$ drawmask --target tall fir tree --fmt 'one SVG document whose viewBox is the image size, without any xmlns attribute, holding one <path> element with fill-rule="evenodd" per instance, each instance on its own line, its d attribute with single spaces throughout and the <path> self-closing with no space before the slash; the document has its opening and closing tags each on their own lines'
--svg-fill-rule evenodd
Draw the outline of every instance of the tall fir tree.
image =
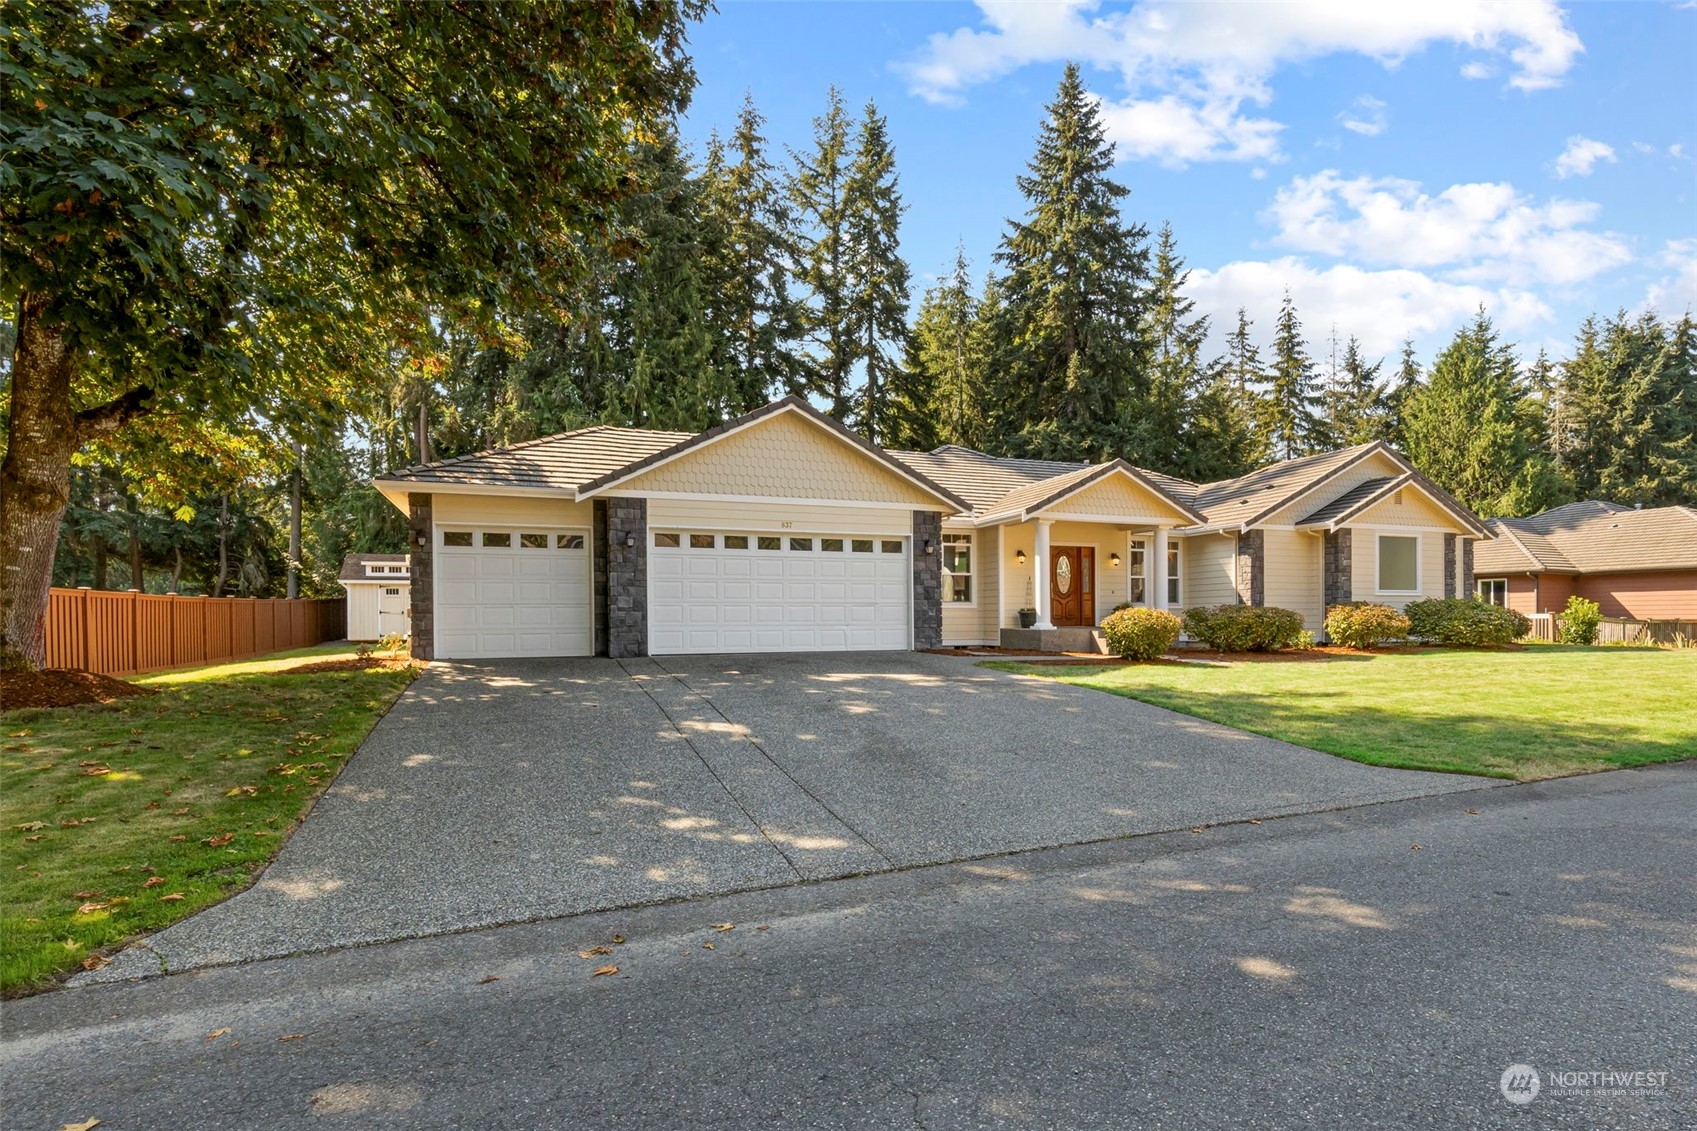
<svg viewBox="0 0 1697 1131">
<path fill-rule="evenodd" d="M 853 374 L 862 349 L 850 329 L 847 218 L 849 210 L 852 120 L 846 111 L 841 93 L 834 85 L 828 90 L 826 112 L 813 120 L 813 145 L 810 151 L 792 153 L 793 171 L 789 179 L 789 194 L 799 221 L 798 247 L 799 276 L 810 294 L 804 317 L 807 335 L 812 347 L 811 390 L 827 398 L 832 416 L 842 421 L 849 418 Z"/>
<path fill-rule="evenodd" d="M 1041 127 L 1035 154 L 1017 184 L 1028 205 L 1024 219 L 1011 222 L 995 257 L 1005 270 L 1005 303 L 998 336 L 1004 363 L 994 373 L 992 434 L 997 445 L 1009 451 L 1049 457 L 1102 459 L 1116 447 L 1122 404 L 1145 353 L 1139 337 L 1143 308 L 1142 285 L 1147 269 L 1146 229 L 1123 219 L 1119 203 L 1130 191 L 1109 177 L 1115 159 L 1101 120 L 1099 104 L 1085 89 L 1077 65 L 1069 64 Z"/>
<path fill-rule="evenodd" d="M 1275 458 L 1282 460 L 1304 456 L 1314 451 L 1318 423 L 1316 415 L 1319 399 L 1315 389 L 1315 371 L 1288 288 L 1285 293 L 1276 325 L 1273 360 L 1269 374 L 1269 388 L 1263 403 L 1264 423 Z"/>
<path fill-rule="evenodd" d="M 926 403 L 898 412 L 898 427 L 892 430 L 892 443 L 905 448 L 929 448 L 943 442 L 975 447 L 981 439 L 982 405 L 979 375 L 972 365 L 972 337 L 978 313 L 963 247 L 958 249 L 950 274 L 923 294 L 908 341 L 907 388 L 926 394 Z"/>
<path fill-rule="evenodd" d="M 1399 356 L 1397 369 L 1390 381 L 1386 396 L 1389 417 L 1387 438 L 1394 447 L 1401 449 L 1406 445 L 1403 421 L 1405 407 L 1409 398 L 1422 382 L 1424 371 L 1419 362 L 1413 339 L 1405 339 Z"/>
<path fill-rule="evenodd" d="M 1362 355 L 1359 341 L 1352 335 L 1347 341 L 1341 358 L 1336 358 L 1335 341 L 1333 350 L 1334 362 L 1329 379 L 1321 394 L 1323 429 L 1328 446 L 1351 446 L 1390 438 L 1392 422 L 1388 386 L 1378 378 L 1384 362 L 1368 363 Z"/>
<path fill-rule="evenodd" d="M 883 444 L 889 436 L 896 404 L 918 406 L 925 398 L 904 385 L 911 273 L 899 250 L 899 228 L 903 206 L 886 119 L 870 100 L 865 107 L 845 188 L 845 272 L 849 287 L 845 325 L 847 338 L 855 342 L 861 365 L 862 386 L 855 397 L 851 420 L 869 439 Z"/>
<path fill-rule="evenodd" d="M 1186 408 L 1210 378 L 1200 352 L 1209 332 L 1209 318 L 1194 314 L 1195 303 L 1183 291 L 1188 272 L 1177 250 L 1171 224 L 1164 224 L 1158 233 L 1139 337 L 1146 350 L 1146 363 L 1137 367 L 1121 408 L 1117 452 L 1134 464 L 1173 475 L 1185 475 L 1191 463 L 1187 451 L 1190 441 Z"/>
</svg>

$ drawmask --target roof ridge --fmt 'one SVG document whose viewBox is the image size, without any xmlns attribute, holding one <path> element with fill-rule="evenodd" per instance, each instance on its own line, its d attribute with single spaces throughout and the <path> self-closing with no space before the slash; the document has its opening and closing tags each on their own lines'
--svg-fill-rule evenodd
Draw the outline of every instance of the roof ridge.
<svg viewBox="0 0 1697 1131">
<path fill-rule="evenodd" d="M 506 452 L 526 448 L 547 442 L 609 429 L 616 426 L 595 424 L 507 445 L 499 445 L 456 456 L 414 465 L 408 465 L 386 474 L 407 473 L 458 464 L 468 460 L 498 452 Z"/>
</svg>

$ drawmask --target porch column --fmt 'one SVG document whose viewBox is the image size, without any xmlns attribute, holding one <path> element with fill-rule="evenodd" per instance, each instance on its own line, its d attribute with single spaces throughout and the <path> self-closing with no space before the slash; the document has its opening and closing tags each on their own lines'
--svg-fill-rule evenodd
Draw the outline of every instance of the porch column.
<svg viewBox="0 0 1697 1131">
<path fill-rule="evenodd" d="M 1050 564 L 1050 533 L 1051 521 L 1039 518 L 1036 522 L 1034 557 L 1034 596 L 1037 618 L 1034 627 L 1038 629 L 1052 629 L 1052 604 L 1049 592 Z"/>
<path fill-rule="evenodd" d="M 1152 542 L 1152 552 L 1150 565 L 1152 596 L 1152 608 L 1165 611 L 1168 607 L 1168 529 L 1164 526 L 1156 526 Z"/>
</svg>

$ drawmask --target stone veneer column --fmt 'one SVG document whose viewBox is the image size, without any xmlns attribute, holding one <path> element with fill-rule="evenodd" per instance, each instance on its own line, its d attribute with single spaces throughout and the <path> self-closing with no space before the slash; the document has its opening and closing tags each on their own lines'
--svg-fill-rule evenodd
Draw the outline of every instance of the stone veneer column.
<svg viewBox="0 0 1697 1131">
<path fill-rule="evenodd" d="M 1460 585 L 1461 595 L 1465 597 L 1472 597 L 1476 591 L 1474 572 L 1474 538 L 1461 538 L 1461 578 Z"/>
<path fill-rule="evenodd" d="M 592 530 L 591 543 L 593 582 L 593 606 L 594 628 L 592 646 L 593 653 L 598 656 L 608 656 L 608 558 L 607 503 L 605 499 L 598 498 L 592 501 Z"/>
<path fill-rule="evenodd" d="M 1256 529 L 1240 533 L 1237 537 L 1236 560 L 1236 589 L 1239 603 L 1258 607 L 1265 605 L 1265 592 L 1264 530 Z"/>
<path fill-rule="evenodd" d="M 1326 533 L 1324 540 L 1324 603 L 1326 607 L 1352 600 L 1352 533 L 1349 527 Z"/>
<path fill-rule="evenodd" d="M 647 656 L 647 549 L 646 498 L 608 498 L 605 509 L 607 570 L 607 655 L 614 658 Z"/>
<path fill-rule="evenodd" d="M 1444 598 L 1453 598 L 1457 595 L 1458 567 L 1456 535 L 1447 532 L 1444 536 Z"/>
<path fill-rule="evenodd" d="M 414 659 L 429 660 L 434 658 L 433 561 L 434 540 L 432 496 L 427 493 L 408 493 L 408 549 L 410 556 L 410 617 L 411 629 L 410 652 Z"/>
<path fill-rule="evenodd" d="M 914 510 L 912 514 L 912 537 L 911 546 L 913 581 L 913 645 L 915 649 L 939 648 L 942 643 L 941 512 Z"/>
</svg>

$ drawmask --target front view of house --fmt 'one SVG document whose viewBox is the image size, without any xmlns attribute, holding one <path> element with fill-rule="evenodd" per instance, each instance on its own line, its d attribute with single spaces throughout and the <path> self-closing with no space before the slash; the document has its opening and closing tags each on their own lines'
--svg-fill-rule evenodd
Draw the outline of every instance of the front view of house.
<svg viewBox="0 0 1697 1131">
<path fill-rule="evenodd" d="M 1472 541 L 1487 535 L 1478 519 L 1380 443 L 1273 465 L 1239 479 L 1201 486 L 1113 461 L 1096 465 L 1002 458 L 949 445 L 930 452 L 884 451 L 793 396 L 699 434 L 598 426 L 405 470 L 377 481 L 377 488 L 410 518 L 412 648 L 420 657 L 445 659 L 924 648 L 990 644 L 1057 649 L 1087 647 L 1092 626 L 1122 603 L 1167 608 L 1238 602 L 1292 608 L 1317 632 L 1328 604 L 1351 599 L 1390 603 L 1471 592 Z"/>
</svg>

